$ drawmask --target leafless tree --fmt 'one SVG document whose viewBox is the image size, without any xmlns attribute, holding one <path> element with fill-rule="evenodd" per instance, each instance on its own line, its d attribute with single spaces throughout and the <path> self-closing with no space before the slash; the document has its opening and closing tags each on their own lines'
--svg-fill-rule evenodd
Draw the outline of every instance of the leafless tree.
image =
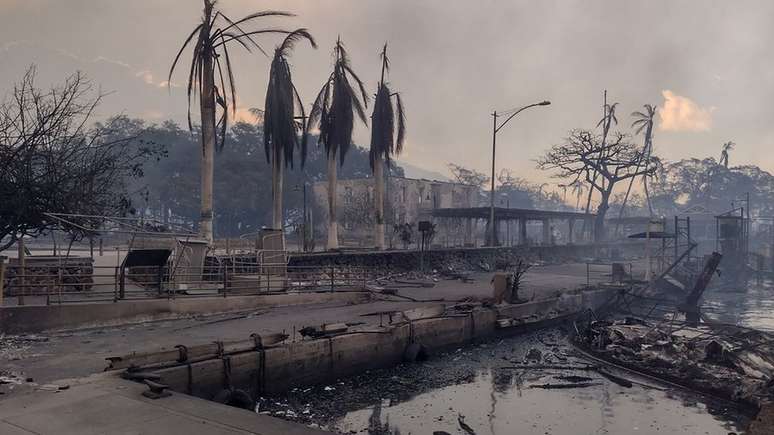
<svg viewBox="0 0 774 435">
<path fill-rule="evenodd" d="M 477 186 L 482 187 L 490 181 L 490 178 L 484 174 L 473 169 L 469 169 L 453 163 L 449 163 L 448 167 L 456 181 L 462 184 Z"/>
<path fill-rule="evenodd" d="M 52 229 L 56 225 L 45 213 L 57 213 L 91 215 L 114 215 L 131 211 L 128 188 L 128 179 L 142 176 L 142 163 L 152 155 L 161 156 L 160 147 L 118 134 L 118 117 L 92 126 L 92 116 L 103 96 L 95 91 L 89 81 L 79 73 L 73 74 L 62 83 L 47 90 L 37 88 L 35 83 L 36 69 L 32 66 L 0 106 L 0 250 L 8 249 L 21 236 L 38 236 Z M 73 238 L 88 235 L 74 226 L 67 229 Z M 73 219 L 79 227 L 88 228 L 92 226 L 87 218 Z"/>
<path fill-rule="evenodd" d="M 609 208 L 609 201 L 616 183 L 634 177 L 653 174 L 655 166 L 649 163 L 641 166 L 642 153 L 637 146 L 630 142 L 625 134 L 614 132 L 607 135 L 606 139 L 588 130 L 577 129 L 571 131 L 564 144 L 553 146 L 538 161 L 538 169 L 556 171 L 555 178 L 571 179 L 570 184 L 584 179 L 600 196 L 594 228 L 596 241 L 604 238 L 604 217 Z"/>
</svg>

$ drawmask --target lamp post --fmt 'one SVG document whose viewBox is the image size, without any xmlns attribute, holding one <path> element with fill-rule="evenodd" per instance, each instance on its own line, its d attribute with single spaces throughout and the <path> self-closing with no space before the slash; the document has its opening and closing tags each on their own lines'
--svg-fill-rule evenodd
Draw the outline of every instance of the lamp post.
<svg viewBox="0 0 774 435">
<path fill-rule="evenodd" d="M 493 120 L 492 147 L 492 162 L 491 181 L 490 204 L 490 246 L 497 246 L 496 237 L 497 231 L 495 221 L 495 175 L 496 153 L 496 135 L 511 119 L 524 110 L 537 106 L 546 106 L 551 104 L 548 100 L 528 105 L 518 109 L 509 115 L 507 119 L 498 125 L 497 121 L 498 115 L 496 111 L 492 112 Z"/>
</svg>

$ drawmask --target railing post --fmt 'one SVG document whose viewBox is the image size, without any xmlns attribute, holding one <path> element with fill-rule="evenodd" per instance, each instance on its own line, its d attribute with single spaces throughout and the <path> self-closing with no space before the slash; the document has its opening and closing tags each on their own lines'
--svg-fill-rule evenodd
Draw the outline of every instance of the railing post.
<svg viewBox="0 0 774 435">
<path fill-rule="evenodd" d="M 0 307 L 4 306 L 3 305 L 4 291 L 5 267 L 6 268 L 5 258 L 4 256 L 0 256 Z"/>
<path fill-rule="evenodd" d="M 119 281 L 119 276 L 118 265 L 115 269 L 114 274 L 114 302 L 118 301 Z"/>
<path fill-rule="evenodd" d="M 223 270 L 222 276 L 223 282 L 223 295 L 224 299 L 227 295 L 228 285 L 228 269 L 227 265 L 224 265 Z"/>
<path fill-rule="evenodd" d="M 119 267 L 119 299 L 125 299 L 125 270 L 123 267 Z"/>
</svg>

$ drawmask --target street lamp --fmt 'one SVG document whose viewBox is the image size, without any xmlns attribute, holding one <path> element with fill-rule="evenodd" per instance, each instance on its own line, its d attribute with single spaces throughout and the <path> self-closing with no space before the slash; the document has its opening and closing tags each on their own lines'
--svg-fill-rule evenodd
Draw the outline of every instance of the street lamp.
<svg viewBox="0 0 774 435">
<path fill-rule="evenodd" d="M 496 134 L 514 117 L 521 112 L 529 108 L 537 106 L 546 106 L 551 104 L 548 100 L 537 103 L 535 103 L 522 107 L 510 114 L 510 116 L 498 126 L 497 120 L 498 116 L 496 111 L 492 112 L 493 120 L 492 149 L 492 164 L 491 181 L 490 204 L 490 229 L 491 233 L 490 238 L 490 246 L 497 246 L 496 239 L 495 211 L 495 174 L 496 152 Z"/>
</svg>

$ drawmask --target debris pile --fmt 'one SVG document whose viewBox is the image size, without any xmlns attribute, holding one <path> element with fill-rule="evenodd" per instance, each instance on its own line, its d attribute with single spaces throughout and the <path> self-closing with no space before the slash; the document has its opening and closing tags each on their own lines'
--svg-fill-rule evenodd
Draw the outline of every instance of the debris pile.
<svg viewBox="0 0 774 435">
<path fill-rule="evenodd" d="M 624 319 L 608 321 L 594 321 L 579 335 L 578 340 L 583 348 L 601 359 L 628 367 L 692 389 L 744 404 L 759 407 L 774 400 L 774 335 L 751 329 L 727 325 L 714 325 L 702 324 L 696 327 L 690 327 L 683 324 L 648 322 L 637 318 L 629 317 Z"/>
</svg>

